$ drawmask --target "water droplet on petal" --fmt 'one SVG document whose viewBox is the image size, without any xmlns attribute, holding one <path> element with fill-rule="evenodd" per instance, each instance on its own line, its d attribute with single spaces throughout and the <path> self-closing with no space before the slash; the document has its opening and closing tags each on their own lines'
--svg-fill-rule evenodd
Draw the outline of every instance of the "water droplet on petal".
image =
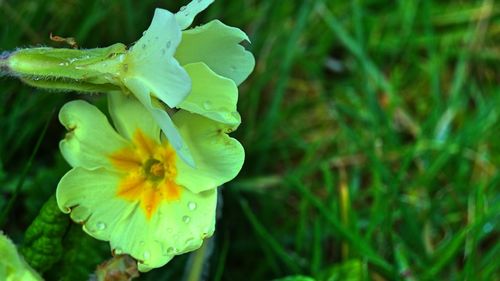
<svg viewBox="0 0 500 281">
<path fill-rule="evenodd" d="M 96 225 L 97 229 L 102 231 L 103 230 L 107 227 L 105 223 L 103 222 L 98 222 Z"/>
<path fill-rule="evenodd" d="M 161 49 L 162 56 L 163 55 L 167 54 L 166 53 L 166 50 L 165 49 Z"/>
<path fill-rule="evenodd" d="M 142 44 L 142 48 L 143 50 L 146 49 L 146 44 Z"/>
<path fill-rule="evenodd" d="M 191 247 L 194 241 L 194 238 L 188 238 L 185 242 L 185 246 L 189 248 L 190 247 Z"/>
<path fill-rule="evenodd" d="M 203 108 L 206 110 L 210 110 L 212 107 L 212 103 L 209 101 L 205 101 L 203 104 Z"/>
<path fill-rule="evenodd" d="M 180 9 L 180 11 L 184 11 L 186 8 L 186 6 L 182 6 Z"/>
<path fill-rule="evenodd" d="M 188 209 L 192 211 L 193 211 L 197 208 L 197 204 L 194 202 L 188 202 Z"/>
<path fill-rule="evenodd" d="M 184 223 L 189 223 L 191 219 L 189 216 L 184 216 L 183 215 L 182 220 Z"/>
<path fill-rule="evenodd" d="M 230 65 L 230 68 L 233 72 L 236 71 L 236 66 L 232 65 L 231 67 Z"/>
<path fill-rule="evenodd" d="M 117 247 L 113 250 L 113 254 L 115 255 L 119 255 L 123 253 L 123 250 L 121 248 Z"/>
<path fill-rule="evenodd" d="M 145 251 L 143 254 L 144 261 L 145 260 L 146 260 L 150 259 L 151 255 L 149 251 Z"/>
<path fill-rule="evenodd" d="M 139 244 L 140 247 L 142 247 L 146 244 L 145 243 L 144 241 L 140 241 Z"/>
<path fill-rule="evenodd" d="M 170 248 L 167 248 L 166 252 L 168 255 L 172 255 L 175 251 L 176 250 L 172 247 L 168 247 Z"/>
<path fill-rule="evenodd" d="M 171 45 L 171 41 L 169 41 L 171 40 L 167 41 L 166 46 L 167 49 L 169 49 Z"/>
</svg>

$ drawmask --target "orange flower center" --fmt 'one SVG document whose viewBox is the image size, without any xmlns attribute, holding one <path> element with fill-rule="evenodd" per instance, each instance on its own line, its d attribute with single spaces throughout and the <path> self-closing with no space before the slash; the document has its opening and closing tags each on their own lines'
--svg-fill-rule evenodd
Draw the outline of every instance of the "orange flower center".
<svg viewBox="0 0 500 281">
<path fill-rule="evenodd" d="M 109 158 L 114 167 L 119 171 L 123 173 L 123 179 L 121 180 L 117 189 L 117 196 L 127 201 L 139 203 L 147 218 L 150 219 L 162 203 L 179 200 L 181 195 L 181 187 L 175 183 L 177 172 L 175 163 L 176 159 L 176 154 L 174 149 L 166 142 L 161 144 L 148 137 L 139 129 L 137 129 L 132 140 L 133 145 L 111 154 Z"/>
</svg>

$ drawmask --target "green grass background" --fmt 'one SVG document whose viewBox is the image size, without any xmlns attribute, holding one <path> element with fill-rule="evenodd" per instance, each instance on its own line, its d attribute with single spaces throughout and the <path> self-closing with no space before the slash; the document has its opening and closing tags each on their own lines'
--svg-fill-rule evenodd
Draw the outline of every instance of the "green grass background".
<svg viewBox="0 0 500 281">
<path fill-rule="evenodd" d="M 500 8 L 493 0 L 473 1 L 402 0 L 398 1 L 366 0 L 340 1 L 315 0 L 293 1 L 266 0 L 217 1 L 196 19 L 196 25 L 217 18 L 248 33 L 252 43 L 247 45 L 256 58 L 256 69 L 240 89 L 239 109 L 244 120 L 235 135 L 246 148 L 246 162 L 239 176 L 221 189 L 222 201 L 221 215 L 204 271 L 206 280 L 270 280 L 292 275 L 307 275 L 319 280 L 499 280 L 500 162 Z M 69 168 L 58 153 L 58 142 L 66 133 L 57 120 L 57 111 L 67 101 L 82 97 L 102 106 L 106 102 L 101 95 L 50 93 L 28 87 L 13 79 L 0 79 L 0 208 L 4 208 L 20 180 L 25 181 L 3 229 L 16 243 L 21 243 L 26 228 L 55 189 L 59 179 Z M 188 1 L 77 0 L 15 1 L 0 0 L 0 50 L 43 45 L 65 47 L 49 40 L 49 33 L 75 38 L 82 48 L 104 47 L 117 42 L 132 44 L 149 25 L 155 6 L 175 11 Z M 182 255 L 163 268 L 142 275 L 140 280 L 193 280 L 186 277 L 190 267 L 189 255 Z M 110 254 L 107 245 L 81 236 L 97 255 L 78 250 L 73 262 L 91 269 L 105 258 Z M 41 143 L 28 172 L 23 174 L 39 138 Z M 62 266 L 70 267 L 70 260 L 62 260 Z M 42 129 L 47 124 L 47 133 L 42 136 Z"/>
</svg>

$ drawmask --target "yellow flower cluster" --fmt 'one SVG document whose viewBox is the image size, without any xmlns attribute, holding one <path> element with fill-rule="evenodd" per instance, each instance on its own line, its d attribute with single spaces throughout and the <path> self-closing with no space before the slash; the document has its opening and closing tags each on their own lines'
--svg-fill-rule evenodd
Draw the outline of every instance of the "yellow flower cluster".
<svg viewBox="0 0 500 281">
<path fill-rule="evenodd" d="M 228 136 L 241 122 L 236 106 L 238 95 L 237 86 L 245 80 L 254 67 L 254 57 L 238 43 L 248 39 L 244 32 L 215 20 L 196 28 L 188 29 L 195 15 L 203 10 L 213 1 L 199 0 L 190 3 L 175 14 L 162 9 L 156 9 L 151 25 L 131 48 L 126 50 L 118 46 L 109 60 L 77 65 L 89 72 L 101 73 L 102 77 L 93 80 L 117 86 L 108 96 L 109 111 L 112 121 L 112 126 L 104 114 L 94 106 L 84 101 L 72 101 L 63 106 L 58 117 L 69 132 L 59 145 L 63 156 L 73 168 L 61 179 L 57 189 L 57 199 L 60 209 L 69 214 L 75 222 L 81 223 L 88 234 L 98 239 L 109 241 L 114 254 L 127 253 L 137 260 L 140 272 L 162 266 L 175 256 L 199 248 L 205 238 L 214 234 L 217 187 L 234 178 L 241 169 L 244 159 L 244 149 L 238 141 Z"/>
</svg>

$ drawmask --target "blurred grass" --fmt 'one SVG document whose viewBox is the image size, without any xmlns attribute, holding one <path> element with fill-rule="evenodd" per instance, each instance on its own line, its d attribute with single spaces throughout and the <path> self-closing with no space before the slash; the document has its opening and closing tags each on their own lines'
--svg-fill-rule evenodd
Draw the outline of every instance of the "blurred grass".
<svg viewBox="0 0 500 281">
<path fill-rule="evenodd" d="M 290 275 L 308 275 L 322 280 L 500 280 L 499 248 L 500 180 L 500 84 L 500 8 L 491 1 L 385 1 L 377 0 L 331 1 L 311 0 L 299 1 L 248 1 L 217 1 L 196 20 L 197 25 L 216 18 L 246 31 L 252 40 L 251 49 L 257 60 L 255 72 L 240 88 L 240 110 L 244 121 L 235 135 L 246 147 L 247 159 L 241 175 L 223 188 L 223 210 L 215 238 L 215 245 L 207 280 L 269 280 Z M 156 6 L 176 11 L 183 3 L 171 1 L 92 0 L 0 1 L 0 50 L 39 45 L 62 46 L 49 40 L 49 32 L 65 37 L 74 36 L 83 48 L 102 47 L 116 42 L 133 43 L 147 27 Z M 102 104 L 101 96 L 44 93 L 3 77 L 0 84 L 0 172 L 1 208 L 12 194 L 47 119 L 69 99 L 86 98 Z M 21 242 L 22 233 L 68 168 L 59 155 L 57 144 L 65 131 L 53 117 L 5 230 L 16 241 Z M 178 280 L 184 271 L 187 255 L 175 259 L 165 267 L 143 275 L 141 280 Z"/>
</svg>

